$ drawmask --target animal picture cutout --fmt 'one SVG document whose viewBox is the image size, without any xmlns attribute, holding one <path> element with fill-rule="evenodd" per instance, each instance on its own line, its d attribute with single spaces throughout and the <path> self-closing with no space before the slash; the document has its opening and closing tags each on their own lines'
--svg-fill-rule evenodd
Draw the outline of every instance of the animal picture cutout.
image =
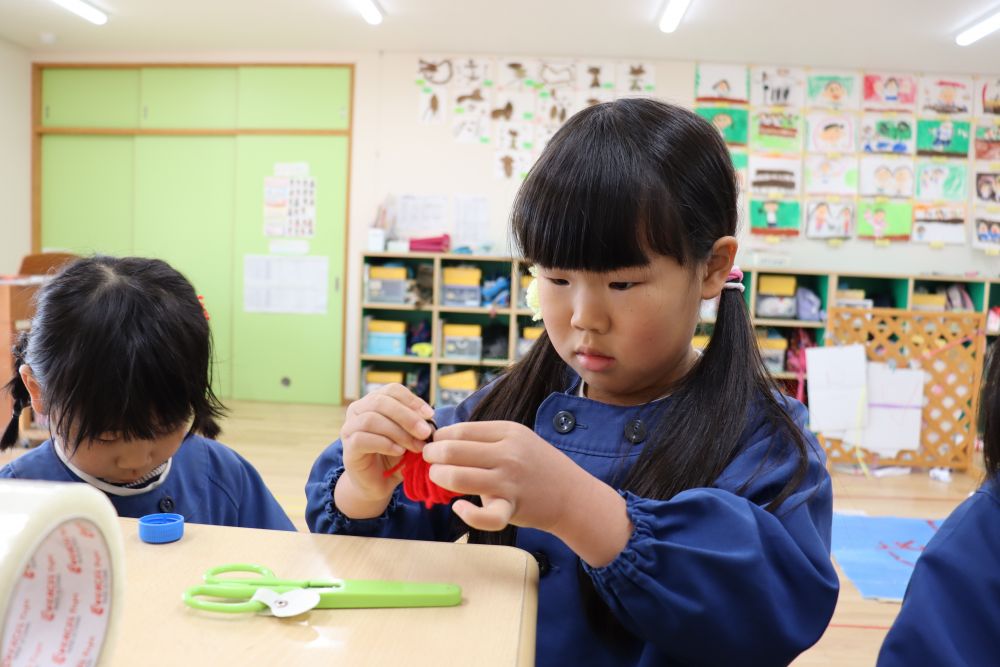
<svg viewBox="0 0 1000 667">
<path fill-rule="evenodd" d="M 616 88 L 617 64 L 613 62 L 585 60 L 578 63 L 576 68 L 577 76 L 577 82 L 576 87 L 579 92 L 584 93 L 589 91 L 595 93 L 602 91 L 607 91 L 614 95 Z"/>
<path fill-rule="evenodd" d="M 813 108 L 820 108 L 836 110 L 855 110 L 859 108 L 861 96 L 861 80 L 859 74 L 844 72 L 828 72 L 816 71 L 809 73 L 807 79 L 806 106 Z"/>
<path fill-rule="evenodd" d="M 751 102 L 754 106 L 801 108 L 804 102 L 805 80 L 803 69 L 795 68 L 763 66 L 753 66 L 751 70 Z"/>
<path fill-rule="evenodd" d="M 651 95 L 655 93 L 655 70 L 652 63 L 646 62 L 629 61 L 619 64 L 617 75 L 618 95 L 623 96 L 636 96 Z"/>
<path fill-rule="evenodd" d="M 973 86 L 971 77 L 926 75 L 920 78 L 920 112 L 927 115 L 938 114 L 959 117 L 967 117 L 972 111 L 972 94 Z"/>
<path fill-rule="evenodd" d="M 892 156 L 873 155 L 860 157 L 860 168 L 859 194 L 863 196 L 901 198 L 911 198 L 914 193 L 914 186 L 913 163 L 910 159 Z"/>
<path fill-rule="evenodd" d="M 974 102 L 974 112 L 977 117 L 1000 117 L 1000 77 L 980 77 L 975 79 L 973 90 Z"/>
<path fill-rule="evenodd" d="M 927 202 L 963 202 L 968 200 L 968 189 L 967 180 L 968 176 L 967 165 L 963 162 L 938 160 L 918 160 L 916 166 L 916 199 Z"/>
<path fill-rule="evenodd" d="M 494 123 L 509 122 L 533 122 L 536 117 L 536 111 L 537 95 L 532 92 L 525 92 L 502 90 L 497 90 L 494 96 L 489 115 L 490 121 Z"/>
<path fill-rule="evenodd" d="M 913 205 L 913 223 L 911 240 L 918 243 L 935 244 L 966 245 L 965 217 L 966 219 L 965 205 L 949 205 L 918 203 Z"/>
<path fill-rule="evenodd" d="M 976 127 L 975 133 L 974 154 L 975 159 L 980 160 L 1000 160 L 1000 125 L 989 122 L 986 123 L 980 122 Z"/>
<path fill-rule="evenodd" d="M 916 146 L 918 155 L 925 156 L 967 157 L 969 152 L 971 128 L 969 121 L 937 120 L 931 120 L 919 119 L 917 125 L 917 139 Z"/>
<path fill-rule="evenodd" d="M 749 71 L 746 65 L 699 63 L 696 68 L 695 81 L 695 101 L 699 103 L 718 103 L 747 104 L 749 100 Z"/>
<path fill-rule="evenodd" d="M 907 241 L 911 238 L 912 226 L 912 208 L 909 202 L 859 200 L 857 207 L 857 217 L 856 226 L 858 238 L 864 240 L 874 240 Z"/>
<path fill-rule="evenodd" d="M 798 200 L 772 199 L 763 199 L 751 198 L 750 206 L 751 233 L 756 235 L 796 237 L 800 235 L 801 219 L 801 206 Z"/>
<path fill-rule="evenodd" d="M 494 171 L 495 177 L 499 180 L 520 180 L 526 177 L 532 163 L 530 154 L 523 151 L 498 150 L 495 154 Z"/>
<path fill-rule="evenodd" d="M 492 105 L 493 95 L 493 88 L 470 84 L 466 87 L 452 86 L 453 101 L 450 108 L 452 132 L 453 138 L 460 143 L 481 143 L 488 144 L 491 138 L 490 133 L 489 111 Z"/>
<path fill-rule="evenodd" d="M 774 110 L 759 110 L 752 113 L 750 121 L 750 134 L 749 141 L 752 149 L 763 152 L 790 153 L 801 153 L 803 146 L 803 123 L 801 115 L 797 112 Z"/>
<path fill-rule="evenodd" d="M 916 119 L 911 115 L 903 115 L 895 113 L 870 113 L 863 115 L 859 133 L 859 151 L 867 153 L 883 153 L 905 155 L 912 155 L 915 151 L 916 129 Z"/>
<path fill-rule="evenodd" d="M 914 111 L 916 106 L 917 88 L 917 82 L 915 77 L 909 74 L 883 73 L 866 73 L 863 78 L 862 107 L 867 110 L 884 111 Z"/>
<path fill-rule="evenodd" d="M 559 88 L 575 88 L 577 79 L 576 65 L 573 61 L 559 60 L 541 60 L 538 65 L 537 86 L 540 90 Z"/>
<path fill-rule="evenodd" d="M 974 201 L 980 205 L 996 205 L 1000 204 L 1000 165 L 976 165 L 974 188 Z"/>
<path fill-rule="evenodd" d="M 756 195 L 791 197 L 797 196 L 801 192 L 802 160 L 795 158 L 772 157 L 756 155 L 751 155 L 749 159 L 749 189 Z"/>
<path fill-rule="evenodd" d="M 534 149 L 535 134 L 536 126 L 531 123 L 501 122 L 494 125 L 496 133 L 496 145 L 498 150 L 511 153 L 519 152 L 528 153 Z"/>
<path fill-rule="evenodd" d="M 830 112 L 810 112 L 806 119 L 807 132 L 806 151 L 814 153 L 853 153 L 855 145 L 855 116 L 850 114 Z"/>
<path fill-rule="evenodd" d="M 495 87 L 495 62 L 492 58 L 470 57 L 455 58 L 452 62 L 455 70 L 455 85 L 463 89 L 490 89 Z"/>
<path fill-rule="evenodd" d="M 574 88 L 568 87 L 553 87 L 540 89 L 538 93 L 538 98 L 536 103 L 537 115 L 540 124 L 546 126 L 554 132 L 577 110 L 575 107 L 577 100 Z"/>
<path fill-rule="evenodd" d="M 419 123 L 427 125 L 439 125 L 445 122 L 448 99 L 448 87 L 455 78 L 455 68 L 452 60 L 448 58 L 426 57 L 420 57 L 417 64 L 418 108 L 417 112 Z"/>
<path fill-rule="evenodd" d="M 973 222 L 973 247 L 992 252 L 1000 251 L 1000 212 L 992 211 L 977 207 Z"/>
<path fill-rule="evenodd" d="M 515 57 L 513 58 L 503 58 L 498 60 L 497 65 L 496 82 L 498 89 L 508 92 L 521 92 L 533 90 L 539 86 L 538 76 L 540 64 L 537 59 Z"/>
<path fill-rule="evenodd" d="M 858 160 L 854 156 L 848 157 L 825 155 L 810 155 L 805 158 L 804 165 L 804 193 L 812 195 L 822 195 L 855 196 L 858 191 Z"/>
<path fill-rule="evenodd" d="M 696 113 L 710 122 L 720 133 L 726 143 L 732 146 L 746 146 L 748 141 L 748 109 L 739 107 L 705 106 L 696 108 Z"/>
<path fill-rule="evenodd" d="M 855 223 L 855 204 L 852 200 L 848 200 L 821 198 L 823 199 L 809 199 L 806 203 L 806 238 L 826 240 L 833 239 L 848 239 L 852 237 Z"/>
</svg>

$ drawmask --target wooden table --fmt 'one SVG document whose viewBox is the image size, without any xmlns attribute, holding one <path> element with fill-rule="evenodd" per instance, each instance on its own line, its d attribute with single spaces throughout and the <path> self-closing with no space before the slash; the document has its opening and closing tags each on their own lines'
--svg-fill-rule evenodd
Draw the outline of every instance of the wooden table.
<svg viewBox="0 0 1000 667">
<path fill-rule="evenodd" d="M 125 544 L 126 585 L 125 607 L 108 664 L 117 667 L 168 665 L 380 665 L 435 666 L 459 664 L 526 666 L 534 664 L 538 569 L 533 557 L 516 548 L 322 535 L 187 524 L 184 537 L 174 544 L 152 545 L 139 541 L 137 520 L 120 518 Z M 181 601 L 182 590 L 201 581 L 205 568 L 239 561 L 269 566 L 279 577 L 320 579 L 339 578 L 401 580 L 453 583 L 463 587 L 462 605 L 449 608 L 347 610 L 317 610 L 289 619 L 243 614 L 216 614 L 189 609 Z"/>
</svg>

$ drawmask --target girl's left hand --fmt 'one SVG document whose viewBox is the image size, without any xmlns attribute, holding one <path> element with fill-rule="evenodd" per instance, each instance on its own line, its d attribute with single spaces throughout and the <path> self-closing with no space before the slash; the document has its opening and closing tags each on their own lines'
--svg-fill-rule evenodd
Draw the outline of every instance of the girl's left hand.
<svg viewBox="0 0 1000 667">
<path fill-rule="evenodd" d="M 482 496 L 483 507 L 479 507 L 464 499 L 455 502 L 451 508 L 467 525 L 478 530 L 497 531 L 510 524 L 538 529 L 553 533 L 564 512 L 573 505 L 571 497 L 586 490 L 587 482 L 598 481 L 557 449 L 524 425 L 507 421 L 482 422 L 464 422 L 441 428 L 434 433 L 434 440 L 423 447 L 423 458 L 430 464 L 429 477 L 435 484 L 457 493 Z"/>
</svg>

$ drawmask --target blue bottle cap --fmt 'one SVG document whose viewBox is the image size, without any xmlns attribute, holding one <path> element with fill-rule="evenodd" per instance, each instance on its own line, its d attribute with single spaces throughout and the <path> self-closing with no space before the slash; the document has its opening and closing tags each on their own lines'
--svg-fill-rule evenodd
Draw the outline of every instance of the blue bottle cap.
<svg viewBox="0 0 1000 667">
<path fill-rule="evenodd" d="M 174 542 L 182 538 L 184 531 L 184 517 L 178 514 L 170 513 L 158 513 L 144 516 L 139 519 L 139 537 L 144 542 L 154 544 L 160 544 Z"/>
</svg>

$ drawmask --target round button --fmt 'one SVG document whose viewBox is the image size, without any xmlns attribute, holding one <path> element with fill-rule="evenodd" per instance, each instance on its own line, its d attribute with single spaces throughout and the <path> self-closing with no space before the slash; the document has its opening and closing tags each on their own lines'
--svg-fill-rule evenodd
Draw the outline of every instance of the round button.
<svg viewBox="0 0 1000 667">
<path fill-rule="evenodd" d="M 555 430 L 561 434 L 566 434 L 570 432 L 575 428 L 576 422 L 575 418 L 572 413 L 565 411 L 559 411 L 553 418 L 552 423 Z"/>
<path fill-rule="evenodd" d="M 160 500 L 158 506 L 160 512 L 165 513 L 172 513 L 175 507 L 175 502 L 171 497 L 167 496 Z"/>
<path fill-rule="evenodd" d="M 551 570 L 551 562 L 547 554 L 541 551 L 532 552 L 532 554 L 538 564 L 540 577 L 546 576 Z"/>
<path fill-rule="evenodd" d="M 635 445 L 639 444 L 645 440 L 647 433 L 646 425 L 640 420 L 636 419 L 628 422 L 625 428 L 624 433 L 625 439 L 629 442 Z"/>
</svg>

